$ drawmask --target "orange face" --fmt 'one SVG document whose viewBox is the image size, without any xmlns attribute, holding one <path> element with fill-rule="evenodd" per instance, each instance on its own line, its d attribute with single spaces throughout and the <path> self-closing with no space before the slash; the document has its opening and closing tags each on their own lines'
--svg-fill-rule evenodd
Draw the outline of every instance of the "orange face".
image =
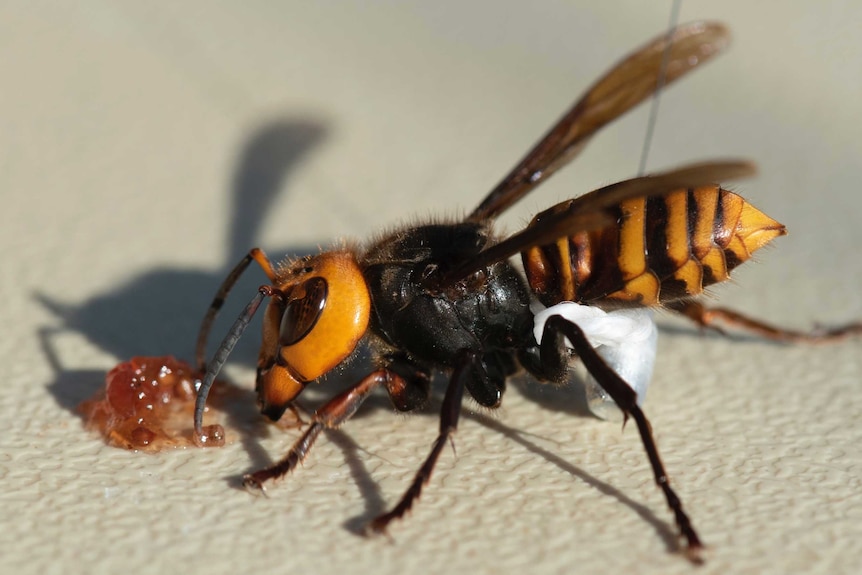
<svg viewBox="0 0 862 575">
<path fill-rule="evenodd" d="M 298 261 L 276 275 L 275 286 L 280 294 L 271 299 L 264 318 L 263 341 L 258 362 L 257 389 L 262 412 L 273 420 L 278 419 L 309 382 L 325 374 L 345 360 L 354 350 L 368 327 L 370 311 L 370 298 L 367 286 L 354 254 L 348 250 L 325 253 Z"/>
</svg>

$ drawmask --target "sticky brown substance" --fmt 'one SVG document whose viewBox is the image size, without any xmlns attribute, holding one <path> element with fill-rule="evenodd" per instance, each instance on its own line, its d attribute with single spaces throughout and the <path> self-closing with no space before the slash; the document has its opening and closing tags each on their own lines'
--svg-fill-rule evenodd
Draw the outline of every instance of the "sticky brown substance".
<svg viewBox="0 0 862 575">
<path fill-rule="evenodd" d="M 109 445 L 125 449 L 155 452 L 167 449 L 194 446 L 219 447 L 225 444 L 224 428 L 218 423 L 203 426 L 205 441 L 195 441 L 193 430 L 193 418 L 196 388 L 200 378 L 191 366 L 170 356 L 154 357 L 140 356 L 119 364 L 106 374 L 105 388 L 98 391 L 94 397 L 81 403 L 78 408 L 84 419 L 86 428 L 98 431 Z M 218 397 L 218 381 L 211 397 Z M 208 407 L 205 421 L 213 417 Z"/>
</svg>

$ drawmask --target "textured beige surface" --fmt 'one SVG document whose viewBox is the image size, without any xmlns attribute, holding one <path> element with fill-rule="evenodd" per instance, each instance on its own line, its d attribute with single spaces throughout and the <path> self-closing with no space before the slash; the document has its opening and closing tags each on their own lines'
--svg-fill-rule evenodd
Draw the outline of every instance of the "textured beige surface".
<svg viewBox="0 0 862 575">
<path fill-rule="evenodd" d="M 455 214 L 470 208 L 584 87 L 620 56 L 665 27 L 668 6 L 653 2 L 463 3 L 459 2 L 293 3 L 105 2 L 73 3 L 5 3 L 0 10 L 0 241 L 2 247 L 0 364 L 5 367 L 0 404 L 0 564 L 4 573 L 506 573 L 683 573 L 693 569 L 671 552 L 673 527 L 634 430 L 585 418 L 573 393 L 513 385 L 499 414 L 476 414 L 469 404 L 457 437 L 457 458 L 447 449 L 428 491 L 410 519 L 392 528 L 393 541 L 357 537 L 356 527 L 397 500 L 434 438 L 436 406 L 413 417 L 394 416 L 381 396 L 350 425 L 322 440 L 303 469 L 259 499 L 235 488 L 238 475 L 278 457 L 296 436 L 257 425 L 226 449 L 143 455 L 111 449 L 84 431 L 72 407 L 97 389 L 107 368 L 131 355 L 173 353 L 189 358 L 196 324 L 224 271 L 245 249 L 258 243 L 276 254 L 303 252 L 339 236 L 364 237 L 411 214 Z M 724 303 L 798 327 L 862 316 L 860 134 L 862 5 L 851 2 L 725 2 L 685 4 L 681 19 L 714 18 L 727 22 L 736 35 L 731 52 L 664 95 L 650 166 L 657 169 L 712 156 L 749 156 L 761 166 L 761 177 L 737 186 L 752 202 L 789 226 L 792 234 L 738 273 L 735 286 L 715 290 Z M 667 320 L 648 408 L 669 472 L 713 555 L 700 573 L 850 573 L 862 563 L 862 391 L 862 341 L 812 349 L 698 336 L 689 326 Z M 508 214 L 502 223 L 513 230 L 540 207 L 635 173 L 644 131 L 644 109 L 597 137 L 577 163 Z M 249 336 L 229 373 L 242 385 L 249 385 L 256 334 Z M 243 421 L 257 421 L 250 395 L 233 413 Z M 259 274 L 241 288 L 244 301 Z"/>
</svg>

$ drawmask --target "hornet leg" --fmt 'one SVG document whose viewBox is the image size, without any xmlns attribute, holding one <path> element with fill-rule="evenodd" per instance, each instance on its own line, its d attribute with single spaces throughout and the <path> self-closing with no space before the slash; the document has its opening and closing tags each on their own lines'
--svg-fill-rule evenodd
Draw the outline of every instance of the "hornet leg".
<svg viewBox="0 0 862 575">
<path fill-rule="evenodd" d="M 339 394 L 315 412 L 310 426 L 283 459 L 271 466 L 243 477 L 243 483 L 246 488 L 251 489 L 263 490 L 266 481 L 284 476 L 304 460 L 308 452 L 320 434 L 325 429 L 334 429 L 353 416 L 372 390 L 382 384 L 389 387 L 400 381 L 400 377 L 387 369 L 383 368 L 371 373 L 354 386 Z"/>
<path fill-rule="evenodd" d="M 809 332 L 797 331 L 776 327 L 726 308 L 711 308 L 695 301 L 679 301 L 668 303 L 666 307 L 688 318 L 703 328 L 710 329 L 722 334 L 726 333 L 716 324 L 720 322 L 741 329 L 748 331 L 770 340 L 785 342 L 816 343 L 833 341 L 854 334 L 862 334 L 862 323 L 858 322 L 832 328 L 820 328 Z"/>
<path fill-rule="evenodd" d="M 607 391 L 623 412 L 626 418 L 631 417 L 635 420 L 646 452 L 654 473 L 656 483 L 664 493 L 668 505 L 673 513 L 680 532 L 687 542 L 687 556 L 694 563 L 701 563 L 700 552 L 703 546 L 688 516 L 684 511 L 681 500 L 671 487 L 668 476 L 661 461 L 649 422 L 641 409 L 637 404 L 637 395 L 628 384 L 613 371 L 596 352 L 578 326 L 560 316 L 553 316 L 546 321 L 540 352 L 543 360 L 553 361 L 561 353 L 566 353 L 562 336 L 568 338 L 575 352 L 598 383 Z"/>
<path fill-rule="evenodd" d="M 400 518 L 411 509 L 414 503 L 419 497 L 423 488 L 430 479 L 435 465 L 443 448 L 457 428 L 465 385 L 473 370 L 481 370 L 481 365 L 478 356 L 475 352 L 468 350 L 463 350 L 459 355 L 443 400 L 441 411 L 439 433 L 430 453 L 399 502 L 392 510 L 374 519 L 365 529 L 369 532 L 380 533 L 385 531 L 387 526 L 392 520 Z"/>
</svg>

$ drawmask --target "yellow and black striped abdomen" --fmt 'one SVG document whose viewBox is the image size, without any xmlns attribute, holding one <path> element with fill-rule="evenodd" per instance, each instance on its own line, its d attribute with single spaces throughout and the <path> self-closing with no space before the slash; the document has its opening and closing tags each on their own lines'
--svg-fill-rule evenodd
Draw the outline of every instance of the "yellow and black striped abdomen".
<svg viewBox="0 0 862 575">
<path fill-rule="evenodd" d="M 625 201 L 615 208 L 617 215 L 616 224 L 593 232 L 582 232 L 547 245 L 534 247 L 521 254 L 530 286 L 542 302 L 549 306 L 563 301 L 632 304 L 651 306 L 702 293 L 705 287 L 727 280 L 731 270 L 751 257 L 752 253 L 786 231 L 784 226 L 759 211 L 738 195 L 715 186 L 676 191 L 662 197 L 645 197 Z M 540 225 L 543 216 L 568 208 L 571 202 L 564 202 L 537 215 L 530 225 Z"/>
</svg>

